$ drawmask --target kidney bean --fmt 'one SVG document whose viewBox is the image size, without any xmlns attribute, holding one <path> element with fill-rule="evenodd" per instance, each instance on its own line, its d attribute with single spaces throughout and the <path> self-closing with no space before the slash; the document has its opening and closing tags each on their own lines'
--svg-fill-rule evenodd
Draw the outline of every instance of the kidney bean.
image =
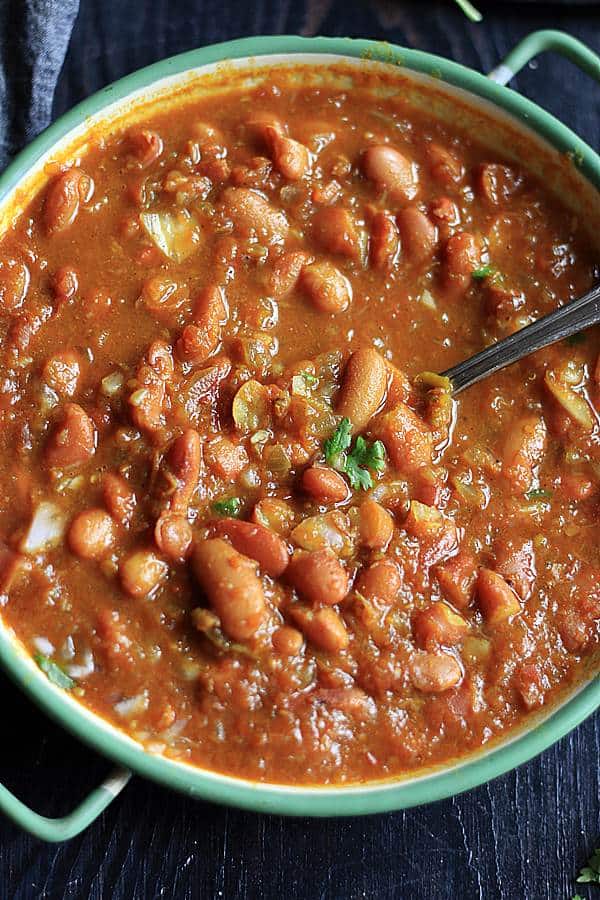
<svg viewBox="0 0 600 900">
<path fill-rule="evenodd" d="M 310 171 L 310 153 L 306 146 L 284 134 L 272 126 L 266 126 L 265 131 L 266 141 L 276 169 L 287 181 L 297 181 Z"/>
<path fill-rule="evenodd" d="M 295 656 L 299 654 L 304 644 L 304 639 L 302 633 L 295 628 L 284 625 L 279 628 L 273 633 L 272 640 L 272 644 L 275 651 L 285 656 Z"/>
<path fill-rule="evenodd" d="M 23 305 L 28 292 L 30 281 L 30 273 L 26 263 L 14 260 L 8 260 L 0 264 L 0 314 L 11 315 L 16 312 Z"/>
<path fill-rule="evenodd" d="M 477 583 L 477 595 L 478 603 L 487 624 L 493 626 L 509 621 L 521 612 L 521 605 L 518 595 L 500 574 L 487 568 L 480 568 Z"/>
<path fill-rule="evenodd" d="M 79 289 L 79 279 L 77 271 L 71 267 L 65 266 L 58 269 L 54 274 L 52 278 L 52 285 L 55 297 L 59 301 L 67 301 L 73 298 Z"/>
<path fill-rule="evenodd" d="M 324 605 L 328 606 L 340 603 L 348 593 L 349 587 L 349 580 L 346 571 L 334 554 L 327 550 L 319 550 L 311 552 L 297 552 L 290 561 L 287 569 L 286 576 L 288 580 L 301 596 L 314 606 Z"/>
<path fill-rule="evenodd" d="M 395 148 L 389 145 L 375 145 L 368 148 L 363 155 L 362 165 L 365 176 L 376 184 L 380 190 L 385 191 L 396 201 L 409 200 L 413 199 L 417 192 L 418 178 L 415 165 L 405 155 Z"/>
<path fill-rule="evenodd" d="M 462 162 L 452 153 L 444 147 L 436 143 L 430 143 L 427 148 L 427 153 L 431 174 L 438 182 L 449 188 L 460 184 L 463 180 L 465 172 Z"/>
<path fill-rule="evenodd" d="M 469 629 L 468 622 L 443 601 L 437 601 L 424 609 L 417 612 L 413 620 L 413 631 L 417 645 L 427 650 L 435 650 L 439 645 L 452 646 L 461 642 L 468 633 Z"/>
<path fill-rule="evenodd" d="M 379 211 L 373 217 L 370 227 L 369 254 L 370 265 L 376 270 L 388 271 L 392 268 L 398 255 L 400 241 L 398 228 L 393 218 L 387 212 Z"/>
<path fill-rule="evenodd" d="M 434 253 L 438 238 L 436 227 L 427 216 L 415 205 L 401 210 L 397 216 L 397 221 L 401 239 L 402 257 L 407 259 L 413 264 L 418 265 L 431 260 Z"/>
<path fill-rule="evenodd" d="M 164 468 L 168 482 L 171 487 L 168 496 L 168 508 L 174 512 L 186 512 L 198 485 L 202 460 L 202 446 L 199 434 L 193 429 L 188 429 L 174 440 L 165 457 Z"/>
<path fill-rule="evenodd" d="M 487 201 L 494 206 L 505 205 L 514 195 L 523 183 L 523 178 L 521 174 L 508 166 L 497 163 L 485 163 L 478 167 L 476 175 L 476 182 L 478 190 Z"/>
<path fill-rule="evenodd" d="M 50 235 L 63 231 L 74 223 L 80 209 L 80 204 L 90 200 L 94 189 L 93 180 L 84 172 L 77 168 L 71 168 L 57 176 L 51 183 L 47 193 L 43 211 L 43 215 L 46 232 Z"/>
<path fill-rule="evenodd" d="M 347 648 L 349 641 L 349 636 L 345 624 L 337 612 L 332 607 L 327 607 L 314 611 L 298 605 L 290 607 L 290 613 L 310 642 L 326 652 L 336 653 Z"/>
<path fill-rule="evenodd" d="M 68 535 L 69 546 L 73 553 L 83 559 L 99 560 L 109 551 L 114 541 L 114 524 L 110 515 L 102 509 L 94 508 L 83 511 L 77 515 L 71 524 Z"/>
<path fill-rule="evenodd" d="M 172 278 L 164 274 L 159 274 L 145 280 L 142 286 L 140 298 L 146 308 L 156 314 L 169 314 L 175 312 L 187 298 L 187 292 Z"/>
<path fill-rule="evenodd" d="M 511 538 L 499 538 L 494 545 L 494 555 L 495 559 L 494 568 L 508 583 L 516 592 L 523 601 L 527 601 L 531 595 L 536 578 L 535 552 L 531 541 L 517 542 Z"/>
<path fill-rule="evenodd" d="M 400 403 L 388 412 L 382 414 L 373 421 L 371 428 L 373 435 L 384 443 L 393 465 L 400 471 L 407 474 L 413 473 L 423 465 L 431 465 L 433 450 L 432 435 L 421 418 L 409 407 L 405 403 Z"/>
<path fill-rule="evenodd" d="M 177 513 L 163 511 L 157 520 L 154 531 L 154 536 L 157 547 L 165 557 L 173 562 L 184 562 L 191 549 L 193 536 L 191 527 L 185 515 Z"/>
<path fill-rule="evenodd" d="M 465 292 L 472 284 L 472 273 L 480 267 L 482 262 L 480 242 L 471 234 L 467 232 L 457 232 L 449 238 L 445 244 L 442 263 L 442 284 L 445 290 L 452 295 L 459 295 Z"/>
<path fill-rule="evenodd" d="M 525 492 L 531 488 L 534 482 L 535 470 L 542 460 L 545 451 L 547 440 L 547 430 L 544 421 L 539 415 L 531 414 L 521 419 L 511 426 L 502 456 L 503 462 L 503 475 L 512 485 L 515 492 Z"/>
<path fill-rule="evenodd" d="M 179 358 L 183 361 L 197 365 L 205 362 L 207 358 L 215 351 L 221 339 L 222 326 L 228 321 L 228 310 L 221 288 L 215 285 L 211 285 L 201 291 L 196 300 L 193 313 L 194 323 L 185 327 L 176 345 L 176 351 Z"/>
<path fill-rule="evenodd" d="M 302 486 L 303 490 L 321 504 L 338 503 L 345 501 L 350 495 L 350 490 L 343 476 L 333 469 L 325 466 L 312 466 L 304 471 L 302 478 Z"/>
<path fill-rule="evenodd" d="M 137 499 L 134 491 L 123 477 L 113 472 L 106 472 L 102 481 L 103 499 L 109 513 L 117 523 L 127 527 L 130 523 L 137 504 Z"/>
<path fill-rule="evenodd" d="M 463 678 L 463 671 L 461 666 L 454 656 L 446 653 L 438 653 L 420 652 L 413 657 L 409 666 L 411 680 L 415 688 L 425 693 L 436 693 L 443 692 L 457 686 Z"/>
<path fill-rule="evenodd" d="M 311 263 L 313 259 L 309 253 L 302 251 L 285 251 L 279 258 L 274 261 L 272 266 L 265 271 L 264 278 L 266 290 L 272 295 L 278 298 L 284 296 L 295 288 L 303 268 Z"/>
<path fill-rule="evenodd" d="M 138 368 L 136 376 L 137 387 L 129 397 L 128 401 L 132 420 L 135 426 L 143 430 L 154 431 L 163 425 L 163 409 L 166 392 L 166 382 L 172 376 L 174 369 L 171 348 L 165 342 L 156 341 L 149 348 L 145 359 Z"/>
<path fill-rule="evenodd" d="M 264 572 L 274 578 L 280 577 L 288 566 L 289 558 L 289 552 L 286 544 L 281 537 L 268 527 L 257 523 L 241 521 L 233 518 L 225 518 L 216 524 L 215 531 L 219 536 L 226 536 L 240 553 L 256 561 Z"/>
<path fill-rule="evenodd" d="M 469 607 L 472 602 L 476 578 L 477 576 L 475 559 L 469 552 L 461 551 L 460 553 L 435 569 L 435 575 L 445 598 L 459 610 L 463 610 Z"/>
<path fill-rule="evenodd" d="M 329 253 L 336 254 L 355 260 L 359 260 L 362 252 L 361 239 L 360 235 L 352 215 L 349 211 L 340 206 L 319 208 L 314 214 L 312 220 L 312 229 L 315 240 Z"/>
<path fill-rule="evenodd" d="M 351 354 L 345 367 L 340 390 L 336 400 L 336 410 L 340 415 L 348 418 L 358 432 L 364 430 L 373 416 L 378 412 L 385 400 L 389 378 L 389 374 L 386 362 L 380 354 L 372 348 L 362 348 Z"/>
<path fill-rule="evenodd" d="M 196 578 L 221 621 L 223 629 L 228 636 L 237 641 L 243 641 L 251 638 L 266 619 L 267 609 L 263 586 L 256 572 L 256 563 L 240 553 L 221 537 L 199 541 L 194 548 L 192 558 L 192 565 Z"/>
<path fill-rule="evenodd" d="M 367 548 L 373 550 L 385 550 L 392 538 L 394 530 L 394 521 L 390 513 L 372 498 L 366 498 L 360 506 L 359 528 L 360 542 Z"/>
<path fill-rule="evenodd" d="M 393 603 L 397 601 L 399 593 L 402 587 L 402 576 L 397 565 L 393 560 L 384 557 L 361 571 L 357 584 L 357 591 L 368 600 L 378 599 L 385 603 Z"/>
<path fill-rule="evenodd" d="M 304 267 L 300 276 L 300 286 L 317 309 L 323 312 L 333 314 L 347 310 L 352 298 L 352 289 L 349 281 L 334 265 L 326 261 L 312 263 Z"/>
<path fill-rule="evenodd" d="M 139 550 L 129 555 L 122 560 L 119 566 L 119 575 L 123 590 L 133 598 L 140 599 L 148 597 L 154 593 L 168 574 L 168 567 L 167 563 L 150 550 Z"/>
<path fill-rule="evenodd" d="M 146 169 L 159 159 L 163 152 L 164 146 L 162 139 L 158 133 L 152 130 L 144 128 L 135 128 L 130 130 L 127 136 L 128 149 L 130 154 L 139 168 Z"/>
<path fill-rule="evenodd" d="M 236 231 L 243 236 L 247 236 L 253 233 L 263 237 L 270 243 L 281 243 L 287 235 L 289 228 L 287 219 L 283 211 L 277 209 L 259 192 L 253 189 L 241 187 L 229 187 L 224 190 L 221 199 L 222 208 L 226 216 L 233 221 Z"/>
<path fill-rule="evenodd" d="M 74 403 L 66 403 L 63 408 L 58 421 L 51 433 L 46 445 L 45 454 L 46 464 L 51 467 L 68 468 L 85 463 L 94 455 L 96 448 L 96 431 L 92 420 L 80 406 Z"/>
</svg>

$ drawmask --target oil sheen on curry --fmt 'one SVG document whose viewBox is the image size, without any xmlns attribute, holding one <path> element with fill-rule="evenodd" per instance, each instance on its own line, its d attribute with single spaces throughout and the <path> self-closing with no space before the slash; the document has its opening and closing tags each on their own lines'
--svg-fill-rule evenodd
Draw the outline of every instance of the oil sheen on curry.
<svg viewBox="0 0 600 900">
<path fill-rule="evenodd" d="M 3 236 L 0 251 L 0 581 L 2 614 L 50 680 L 154 752 L 218 771 L 271 782 L 337 785 L 405 774 L 465 756 L 522 725 L 578 682 L 598 645 L 600 608 L 600 562 L 598 542 L 600 343 L 594 331 L 541 353 L 452 399 L 443 370 L 590 288 L 597 262 L 580 222 L 527 172 L 407 104 L 399 91 L 375 96 L 363 87 L 301 86 L 276 69 L 263 83 L 203 97 L 106 135 L 94 134 L 87 153 L 48 167 L 44 186 Z"/>
</svg>

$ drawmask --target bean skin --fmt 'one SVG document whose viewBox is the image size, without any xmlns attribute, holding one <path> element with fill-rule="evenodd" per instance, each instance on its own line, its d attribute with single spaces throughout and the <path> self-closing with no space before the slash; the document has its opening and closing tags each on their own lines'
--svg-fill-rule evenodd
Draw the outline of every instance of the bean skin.
<svg viewBox="0 0 600 900">
<path fill-rule="evenodd" d="M 385 550 L 392 538 L 394 530 L 394 520 L 388 511 L 373 499 L 368 498 L 360 505 L 359 532 L 362 545 L 372 550 Z"/>
<path fill-rule="evenodd" d="M 128 149 L 136 165 L 141 169 L 146 169 L 159 159 L 162 154 L 164 147 L 162 139 L 158 133 L 149 129 L 137 128 L 131 130 L 127 136 Z"/>
<path fill-rule="evenodd" d="M 267 199 L 259 192 L 253 189 L 240 187 L 229 187 L 224 190 L 222 196 L 222 206 L 225 213 L 233 222 L 236 230 L 243 236 L 248 236 L 253 232 L 263 237 L 270 243 L 281 243 L 285 238 L 289 229 L 289 225 L 285 214 L 271 205 Z"/>
<path fill-rule="evenodd" d="M 168 506 L 171 511 L 186 512 L 192 497 L 198 485 L 202 459 L 202 447 L 199 433 L 193 429 L 188 429 L 175 439 L 168 452 L 165 460 L 167 471 L 176 479 L 176 487 L 170 495 Z"/>
<path fill-rule="evenodd" d="M 280 577 L 288 566 L 289 558 L 289 552 L 286 544 L 282 538 L 269 528 L 260 524 L 242 521 L 231 518 L 225 518 L 218 523 L 215 529 L 216 534 L 228 537 L 235 548 L 245 556 L 255 560 L 264 572 L 274 578 Z"/>
<path fill-rule="evenodd" d="M 314 606 L 330 606 L 340 603 L 348 593 L 349 587 L 349 580 L 346 571 L 334 554 L 327 550 L 295 553 L 290 562 L 286 574 L 288 580 L 304 599 Z"/>
<path fill-rule="evenodd" d="M 129 526 L 137 504 L 135 493 L 126 480 L 121 476 L 113 472 L 107 472 L 104 476 L 102 486 L 104 502 L 109 513 L 118 524 L 125 526 Z"/>
<path fill-rule="evenodd" d="M 515 616 L 521 612 L 521 605 L 517 594 L 500 574 L 487 568 L 482 568 L 479 572 L 477 583 L 477 599 L 486 623 L 490 626 L 495 626 L 511 620 Z"/>
<path fill-rule="evenodd" d="M 222 326 L 228 321 L 228 311 L 221 288 L 215 285 L 211 285 L 203 290 L 198 296 L 195 303 L 193 314 L 193 323 L 186 326 L 176 344 L 177 355 L 182 361 L 196 365 L 202 364 L 217 348 L 220 342 Z"/>
<path fill-rule="evenodd" d="M 45 228 L 48 235 L 52 235 L 66 230 L 76 219 L 80 209 L 80 204 L 86 202 L 91 198 L 94 188 L 93 180 L 84 172 L 77 168 L 71 168 L 57 176 L 50 185 L 46 197 L 43 212 Z"/>
<path fill-rule="evenodd" d="M 455 186 L 461 183 L 464 178 L 464 167 L 462 163 L 457 157 L 444 147 L 435 143 L 428 144 L 427 152 L 431 174 L 438 182 L 448 188 Z"/>
<path fill-rule="evenodd" d="M 481 245 L 474 236 L 467 232 L 458 232 L 449 238 L 445 245 L 442 266 L 442 284 L 445 290 L 451 295 L 461 295 L 472 285 L 472 273 L 481 266 Z"/>
<path fill-rule="evenodd" d="M 402 587 L 402 576 L 396 563 L 386 557 L 375 562 L 370 566 L 362 571 L 357 582 L 357 591 L 368 600 L 378 599 L 385 603 L 393 603 L 397 601 L 399 593 Z"/>
<path fill-rule="evenodd" d="M 193 535 L 191 527 L 186 517 L 180 513 L 162 512 L 157 521 L 154 530 L 155 542 L 160 552 L 169 560 L 180 563 L 186 559 L 191 549 Z"/>
<path fill-rule="evenodd" d="M 26 298 L 30 282 L 30 272 L 25 263 L 13 260 L 8 260 L 0 264 L 0 313 L 4 315 L 11 315 L 17 312 L 23 304 Z"/>
<path fill-rule="evenodd" d="M 383 442 L 394 466 L 402 472 L 408 474 L 414 473 L 417 469 L 424 465 L 432 465 L 433 444 L 431 433 L 421 418 L 409 407 L 405 403 L 400 403 L 391 410 L 377 417 L 372 424 L 372 434 Z"/>
<path fill-rule="evenodd" d="M 195 546 L 192 557 L 192 565 L 195 576 L 221 621 L 223 629 L 229 637 L 237 641 L 242 641 L 252 638 L 267 616 L 266 601 L 262 584 L 256 573 L 256 563 L 238 552 L 227 542 L 220 538 L 199 541 Z"/>
<path fill-rule="evenodd" d="M 333 469 L 325 466 L 312 466 L 304 471 L 302 478 L 302 489 L 320 504 L 341 503 L 350 497 L 350 490 L 343 476 Z"/>
<path fill-rule="evenodd" d="M 337 612 L 331 607 L 322 608 L 314 611 L 298 605 L 290 607 L 290 613 L 310 642 L 319 648 L 327 652 L 336 653 L 347 648 L 349 641 L 349 636 L 345 624 Z"/>
<path fill-rule="evenodd" d="M 368 148 L 363 155 L 362 165 L 365 176 L 376 184 L 380 190 L 387 192 L 395 201 L 406 201 L 414 198 L 417 192 L 418 181 L 413 163 L 403 154 L 395 148 L 389 145 L 376 145 Z"/>
<path fill-rule="evenodd" d="M 470 553 L 462 551 L 460 553 L 435 569 L 435 574 L 444 596 L 456 608 L 460 610 L 468 609 L 472 602 L 476 577 L 477 576 L 475 559 Z"/>
<path fill-rule="evenodd" d="M 462 668 L 454 656 L 446 653 L 436 653 L 420 652 L 412 659 L 409 668 L 410 676 L 413 684 L 417 689 L 425 693 L 440 693 L 455 687 L 461 682 L 463 675 Z"/>
<path fill-rule="evenodd" d="M 284 625 L 274 632 L 272 638 L 272 644 L 275 651 L 285 656 L 295 656 L 299 654 L 304 644 L 304 639 L 302 633 L 293 627 Z"/>
<path fill-rule="evenodd" d="M 419 265 L 432 260 L 438 237 L 436 228 L 429 218 L 417 206 L 404 208 L 397 214 L 397 221 L 401 239 L 402 257 L 408 259 L 412 264 Z"/>
<path fill-rule="evenodd" d="M 312 224 L 314 239 L 328 252 L 356 260 L 361 257 L 361 243 L 359 233 L 354 220 L 350 212 L 342 207 L 325 207 L 320 209 L 313 215 Z"/>
<path fill-rule="evenodd" d="M 387 212 L 377 212 L 372 220 L 370 228 L 369 259 L 371 267 L 381 271 L 388 271 L 392 269 L 398 254 L 400 242 L 399 230 L 393 218 Z"/>
<path fill-rule="evenodd" d="M 389 377 L 387 366 L 382 356 L 372 348 L 365 348 L 356 351 L 350 356 L 344 371 L 341 388 L 336 401 L 336 410 L 340 415 L 349 418 L 356 431 L 364 430 L 373 416 L 378 412 L 385 400 Z"/>
<path fill-rule="evenodd" d="M 102 509 L 95 508 L 82 511 L 76 516 L 69 529 L 68 540 L 70 548 L 75 555 L 83 559 L 99 560 L 110 550 L 114 540 L 114 524 L 110 515 Z"/>
<path fill-rule="evenodd" d="M 81 370 L 81 361 L 79 355 L 73 351 L 64 351 L 54 355 L 46 360 L 42 374 L 43 381 L 62 397 L 71 397 L 76 393 Z"/>
<path fill-rule="evenodd" d="M 443 601 L 435 602 L 425 609 L 420 611 L 414 616 L 413 625 L 413 631 L 417 645 L 427 650 L 435 650 L 439 645 L 452 646 L 461 642 L 468 633 L 469 629 L 467 621 Z"/>
<path fill-rule="evenodd" d="M 79 405 L 74 403 L 67 403 L 63 408 L 61 417 L 51 434 L 46 446 L 45 455 L 46 464 L 51 467 L 66 468 L 83 464 L 91 459 L 96 449 L 96 430 L 91 419 Z"/>
<path fill-rule="evenodd" d="M 287 251 L 282 254 L 264 274 L 265 286 L 269 294 L 278 298 L 284 296 L 295 288 L 303 268 L 312 262 L 312 257 L 305 251 Z"/>
<path fill-rule="evenodd" d="M 310 153 L 304 145 L 272 127 L 265 128 L 267 143 L 276 169 L 287 181 L 295 181 L 307 174 L 310 168 Z"/>
<path fill-rule="evenodd" d="M 502 456 L 503 460 L 503 475 L 512 485 L 515 493 L 523 493 L 530 489 L 534 481 L 535 470 L 543 458 L 547 441 L 547 430 L 544 420 L 535 414 L 523 418 L 511 426 Z"/>
<path fill-rule="evenodd" d="M 352 292 L 349 280 L 330 262 L 324 261 L 314 263 L 304 267 L 300 276 L 300 287 L 316 308 L 322 312 L 333 314 L 342 312 L 348 308 L 352 298 Z"/>
</svg>

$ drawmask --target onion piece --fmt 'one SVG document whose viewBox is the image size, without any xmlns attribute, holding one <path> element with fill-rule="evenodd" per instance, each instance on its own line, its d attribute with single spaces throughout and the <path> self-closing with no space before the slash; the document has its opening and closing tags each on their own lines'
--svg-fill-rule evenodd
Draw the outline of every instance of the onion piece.
<svg viewBox="0 0 600 900">
<path fill-rule="evenodd" d="M 140 215 L 141 224 L 148 235 L 165 256 L 178 263 L 182 262 L 198 249 L 201 236 L 200 225 L 188 210 L 183 209 L 176 212 L 145 212 Z"/>
<path fill-rule="evenodd" d="M 114 704 L 115 712 L 123 718 L 131 718 L 135 715 L 143 712 L 149 707 L 149 696 L 146 690 L 141 693 L 129 698 L 126 698 Z"/>
<path fill-rule="evenodd" d="M 49 501 L 43 501 L 34 510 L 31 521 L 27 530 L 19 542 L 19 549 L 22 553 L 34 555 L 59 544 L 63 537 L 66 525 L 65 516 L 56 504 Z"/>
<path fill-rule="evenodd" d="M 87 649 L 83 654 L 83 660 L 81 664 L 70 664 L 64 667 L 65 670 L 70 677 L 77 680 L 86 678 L 94 672 L 95 668 L 94 659 L 91 650 Z"/>
<path fill-rule="evenodd" d="M 39 636 L 32 639 L 32 643 L 38 652 L 48 657 L 52 657 L 54 653 L 55 649 L 54 645 L 45 637 Z"/>
</svg>

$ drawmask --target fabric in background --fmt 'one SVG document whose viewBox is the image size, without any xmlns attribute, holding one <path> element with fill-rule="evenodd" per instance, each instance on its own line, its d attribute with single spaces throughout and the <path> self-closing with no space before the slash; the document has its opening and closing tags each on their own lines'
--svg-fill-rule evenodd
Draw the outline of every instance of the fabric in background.
<svg viewBox="0 0 600 900">
<path fill-rule="evenodd" d="M 4 168 L 14 154 L 48 125 L 51 119 L 52 106 L 57 80 L 61 70 L 79 6 L 79 0 L 0 0 L 0 169 Z"/>
</svg>

